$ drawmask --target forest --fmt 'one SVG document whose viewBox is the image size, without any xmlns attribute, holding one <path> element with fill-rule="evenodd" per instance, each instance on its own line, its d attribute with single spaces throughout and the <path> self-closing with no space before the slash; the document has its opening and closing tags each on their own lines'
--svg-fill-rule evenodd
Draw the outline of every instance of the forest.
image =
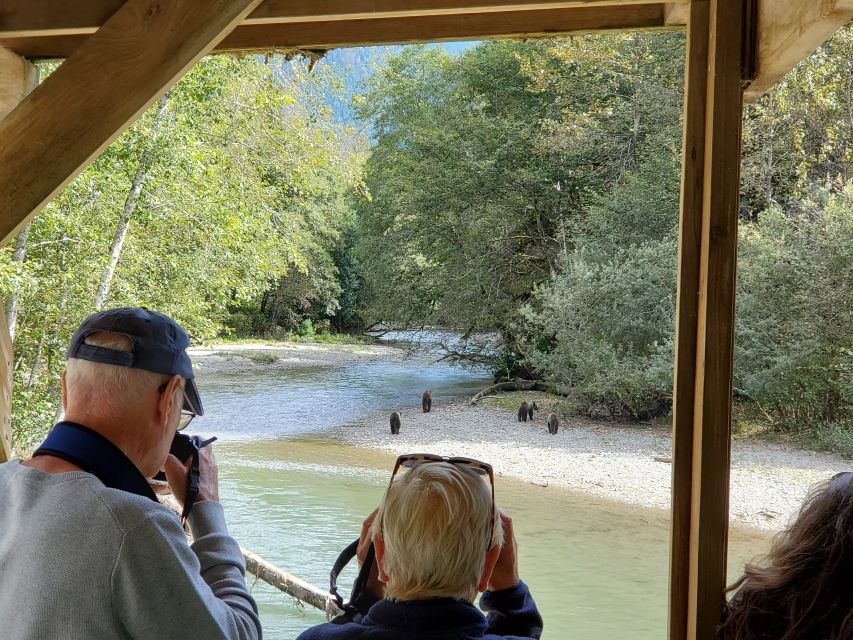
<svg viewBox="0 0 853 640">
<path fill-rule="evenodd" d="M 229 336 L 321 340 L 378 328 L 447 328 L 461 333 L 466 347 L 448 346 L 446 357 L 465 365 L 487 367 L 497 379 L 541 379 L 561 391 L 569 411 L 599 419 L 665 420 L 671 408 L 684 47 L 683 34 L 657 33 L 477 43 L 454 54 L 439 46 L 409 46 L 355 55 L 370 70 L 355 84 L 345 56 L 331 54 L 322 60 L 213 56 L 204 59 L 32 221 L 0 255 L 0 283 L 15 349 L 13 429 L 16 447 L 23 451 L 43 436 L 59 412 L 59 378 L 70 333 L 86 314 L 112 305 L 141 304 L 171 314 L 199 344 Z M 853 31 L 847 27 L 744 111 L 735 376 L 738 429 L 791 434 L 809 446 L 853 454 Z M 43 77 L 56 65 L 42 64 Z"/>
</svg>

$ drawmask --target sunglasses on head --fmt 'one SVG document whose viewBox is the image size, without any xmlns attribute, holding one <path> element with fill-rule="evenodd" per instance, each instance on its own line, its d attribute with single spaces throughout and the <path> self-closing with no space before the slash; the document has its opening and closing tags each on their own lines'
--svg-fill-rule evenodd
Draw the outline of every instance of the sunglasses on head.
<svg viewBox="0 0 853 640">
<path fill-rule="evenodd" d="M 491 503 L 492 521 L 487 540 L 487 551 L 491 546 L 495 527 L 497 523 L 497 512 L 495 506 L 495 497 L 494 474 L 492 465 L 475 459 L 463 457 L 448 457 L 426 453 L 414 453 L 399 456 L 396 461 L 389 485 L 389 489 L 393 482 L 394 478 L 401 467 L 409 469 L 422 464 L 442 462 L 471 469 L 480 476 L 488 476 L 491 490 Z"/>
</svg>

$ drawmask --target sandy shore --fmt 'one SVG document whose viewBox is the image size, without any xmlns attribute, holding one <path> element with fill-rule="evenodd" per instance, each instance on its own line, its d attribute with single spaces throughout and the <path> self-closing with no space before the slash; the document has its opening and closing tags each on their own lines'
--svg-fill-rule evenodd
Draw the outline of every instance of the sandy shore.
<svg viewBox="0 0 853 640">
<path fill-rule="evenodd" d="M 398 453 L 427 451 L 444 455 L 458 455 L 478 458 L 492 463 L 497 473 L 541 485 L 554 485 L 635 505 L 666 509 L 670 506 L 670 464 L 654 459 L 670 456 L 671 440 L 668 430 L 657 427 L 620 425 L 563 417 L 558 435 L 548 435 L 544 415 L 540 413 L 532 423 L 519 423 L 514 413 L 501 408 L 483 406 L 469 407 L 467 401 L 448 404 L 437 402 L 431 414 L 423 414 L 418 407 L 402 411 L 402 427 L 399 435 L 391 436 L 386 414 L 372 416 L 335 431 L 334 436 L 347 444 Z M 731 482 L 731 517 L 736 522 L 767 530 L 781 530 L 796 512 L 811 485 L 849 467 L 849 463 L 838 457 L 754 441 L 736 441 L 733 446 Z"/>
<path fill-rule="evenodd" d="M 268 344 L 259 343 L 216 344 L 209 346 L 191 347 L 188 351 L 197 371 L 202 374 L 215 373 L 231 373 L 247 371 L 292 369 L 296 368 L 345 364 L 351 362 L 374 359 L 392 360 L 403 357 L 404 351 L 387 345 L 373 344 L 361 345 L 351 344 L 285 343 Z"/>
</svg>

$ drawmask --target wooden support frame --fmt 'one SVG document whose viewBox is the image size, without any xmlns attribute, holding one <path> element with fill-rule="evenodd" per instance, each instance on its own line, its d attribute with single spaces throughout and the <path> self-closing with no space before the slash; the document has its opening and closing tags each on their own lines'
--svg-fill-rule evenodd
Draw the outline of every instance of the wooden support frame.
<svg viewBox="0 0 853 640">
<path fill-rule="evenodd" d="M 12 381 L 14 352 L 4 312 L 0 314 L 0 464 L 12 458 L 12 427 L 11 423 L 12 411 Z"/>
<path fill-rule="evenodd" d="M 559 8 L 531 8 L 473 13 L 433 13 L 400 17 L 391 13 L 376 17 L 359 17 L 334 20 L 325 15 L 296 21 L 283 19 L 243 23 L 214 47 L 214 51 L 269 51 L 277 49 L 297 49 L 320 50 L 356 46 L 498 38 L 532 37 L 563 34 L 577 34 L 615 30 L 681 29 L 681 25 L 666 21 L 665 9 L 670 5 L 655 3 Z M 66 57 L 74 53 L 90 36 L 83 33 L 65 33 L 57 29 L 53 34 L 6 39 L 0 31 L 0 44 L 32 58 Z"/>
<path fill-rule="evenodd" d="M 690 12 L 679 255 L 676 365 L 674 382 L 673 439 L 673 497 L 669 640 L 713 640 L 725 600 L 726 562 L 728 535 L 734 317 L 743 91 L 742 74 L 747 0 L 693 0 Z"/>
<path fill-rule="evenodd" d="M 36 68 L 28 61 L 5 49 L 0 48 L 0 119 L 15 108 L 38 84 L 38 73 Z M 0 464 L 12 458 L 12 437 L 11 428 L 12 406 L 13 347 L 5 313 L 0 313 Z"/>
<path fill-rule="evenodd" d="M 853 20 L 853 0 L 810 0 L 804 1 L 782 0 L 762 0 L 757 6 L 757 75 L 746 90 L 745 98 L 750 101 L 756 99 L 829 38 L 843 25 Z"/>
<path fill-rule="evenodd" d="M 655 0 L 314 0 L 303 2 L 291 0 L 266 0 L 243 21 L 241 25 L 282 24 L 300 22 L 347 21 L 351 20 L 473 14 L 531 10 L 548 10 L 650 4 Z M 40 0 L 36 3 L 31 0 L 6 0 L 8 6 L 0 16 L 0 39 L 92 34 L 124 4 L 126 0 Z M 674 5 L 688 6 L 690 0 L 667 0 Z"/>
<path fill-rule="evenodd" d="M 6 243 L 22 223 L 54 195 L 205 52 L 216 50 L 328 49 L 333 47 L 496 37 L 518 37 L 633 29 L 673 29 L 689 21 L 677 305 L 677 338 L 673 418 L 673 503 L 669 640 L 712 640 L 723 604 L 726 569 L 735 280 L 741 120 L 744 79 L 753 80 L 747 96 L 756 97 L 853 16 L 853 0 L 445 0 L 147 0 L 6 0 L 0 12 L 0 45 L 31 57 L 71 57 L 53 76 L 0 123 L 0 237 Z M 758 3 L 757 66 L 744 65 L 746 19 Z M 0 356 L 11 365 L 11 346 L 4 342 L 0 323 Z M 0 460 L 5 454 L 0 423 Z M 0 379 L 2 393 L 10 381 Z M 53 112 L 61 104 L 61 118 Z"/>
<path fill-rule="evenodd" d="M 0 242 L 5 244 L 27 220 L 66 185 L 97 155 L 252 10 L 261 0 L 173 0 L 167 3 L 156 0 L 129 0 L 56 71 L 0 123 L 0 206 Z"/>
</svg>

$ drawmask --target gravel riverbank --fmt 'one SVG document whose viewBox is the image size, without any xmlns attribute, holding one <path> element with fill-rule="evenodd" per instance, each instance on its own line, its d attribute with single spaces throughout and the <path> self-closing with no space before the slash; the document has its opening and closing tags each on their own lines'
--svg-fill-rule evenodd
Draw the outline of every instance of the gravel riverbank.
<svg viewBox="0 0 853 640">
<path fill-rule="evenodd" d="M 197 371 L 202 374 L 217 373 L 234 373 L 246 371 L 273 370 L 283 370 L 322 366 L 338 366 L 353 362 L 373 359 L 394 360 L 402 358 L 405 352 L 389 345 L 375 344 L 272 343 L 254 343 L 216 344 L 209 346 L 193 347 L 187 350 Z"/>
<path fill-rule="evenodd" d="M 548 435 L 545 417 L 552 409 L 554 399 L 544 396 L 536 398 L 542 409 L 531 423 L 518 423 L 515 412 L 497 406 L 492 397 L 473 408 L 465 401 L 446 402 L 436 397 L 432 413 L 422 414 L 420 407 L 402 408 L 402 433 L 391 437 L 388 413 L 374 414 L 334 430 L 329 436 L 343 443 L 395 453 L 422 451 L 479 458 L 491 462 L 498 474 L 545 486 L 553 485 L 634 505 L 664 509 L 669 509 L 671 464 L 654 459 L 670 457 L 671 439 L 668 428 L 603 422 L 561 417 L 559 434 Z M 798 509 L 810 486 L 842 470 L 850 470 L 851 463 L 836 456 L 800 450 L 754 440 L 735 440 L 732 453 L 731 492 L 731 515 L 734 522 L 767 530 L 782 530 Z M 405 357 L 405 350 L 384 344 L 356 345 L 289 343 L 239 343 L 190 348 L 190 354 L 201 375 L 263 370 L 283 370 L 322 366 L 342 366 L 367 360 L 399 360 Z"/>
<path fill-rule="evenodd" d="M 670 456 L 671 436 L 664 428 L 595 422 L 574 418 L 562 418 L 559 433 L 554 436 L 548 434 L 544 412 L 537 414 L 533 422 L 519 423 L 514 413 L 501 408 L 484 406 L 470 407 L 466 401 L 447 404 L 436 403 L 431 413 L 423 414 L 418 407 L 402 411 L 402 428 L 399 435 L 391 436 L 387 414 L 372 416 L 336 430 L 333 436 L 347 444 L 384 450 L 395 454 L 425 451 L 441 454 L 474 457 L 490 462 L 498 475 L 509 476 L 540 485 L 554 485 L 634 505 L 665 509 L 670 507 L 670 464 L 654 458 Z M 797 511 L 811 485 L 849 467 L 849 463 L 838 457 L 755 441 L 737 441 L 733 444 L 731 482 L 731 518 L 741 524 L 767 530 L 781 530 Z"/>
</svg>

